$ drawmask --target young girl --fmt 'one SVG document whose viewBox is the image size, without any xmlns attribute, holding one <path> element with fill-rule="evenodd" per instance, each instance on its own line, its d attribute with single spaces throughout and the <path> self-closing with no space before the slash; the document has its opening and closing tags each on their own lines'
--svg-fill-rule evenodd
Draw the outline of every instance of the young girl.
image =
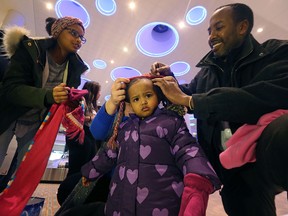
<svg viewBox="0 0 288 216">
<path fill-rule="evenodd" d="M 120 124 L 117 138 L 115 143 L 108 142 L 107 146 L 101 151 L 89 162 L 82 167 L 83 185 L 85 186 L 89 185 L 89 181 L 94 181 L 110 170 L 115 167 L 110 185 L 110 191 L 105 209 L 105 215 L 146 216 L 149 215 L 181 215 L 198 216 L 205 215 L 209 194 L 220 188 L 220 183 L 217 176 L 208 161 L 199 145 L 189 132 L 183 117 L 172 111 L 165 108 L 159 109 L 159 105 L 161 98 L 149 77 L 143 77 L 132 78 L 126 89 L 126 100 L 129 102 L 134 113 L 125 121 Z M 101 118 L 99 112 L 94 121 L 97 122 L 97 118 Z"/>
</svg>

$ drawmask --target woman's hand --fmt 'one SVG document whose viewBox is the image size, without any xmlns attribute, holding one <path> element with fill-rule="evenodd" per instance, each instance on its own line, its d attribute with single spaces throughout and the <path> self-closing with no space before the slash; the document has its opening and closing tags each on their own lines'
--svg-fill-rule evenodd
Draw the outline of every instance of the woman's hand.
<svg viewBox="0 0 288 216">
<path fill-rule="evenodd" d="M 117 78 L 114 82 L 111 88 L 111 96 L 107 102 L 105 104 L 106 112 L 111 115 L 115 113 L 121 101 L 125 99 L 126 90 L 126 86 L 130 81 L 129 79 L 125 78 Z"/>
<path fill-rule="evenodd" d="M 65 85 L 67 84 L 63 83 L 62 83 L 57 86 L 53 88 L 53 96 L 54 100 L 56 103 L 60 103 L 64 102 L 68 100 L 68 92 L 70 88 Z"/>
</svg>

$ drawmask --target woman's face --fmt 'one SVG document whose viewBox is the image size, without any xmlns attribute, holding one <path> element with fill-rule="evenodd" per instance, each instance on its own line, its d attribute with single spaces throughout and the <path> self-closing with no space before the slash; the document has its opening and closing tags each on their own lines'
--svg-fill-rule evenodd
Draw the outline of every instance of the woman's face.
<svg viewBox="0 0 288 216">
<path fill-rule="evenodd" d="M 76 53 L 81 47 L 84 41 L 85 43 L 86 41 L 84 37 L 84 31 L 80 25 L 76 24 L 74 24 L 64 29 L 60 34 L 57 40 L 60 47 L 64 52 L 71 53 Z"/>
</svg>

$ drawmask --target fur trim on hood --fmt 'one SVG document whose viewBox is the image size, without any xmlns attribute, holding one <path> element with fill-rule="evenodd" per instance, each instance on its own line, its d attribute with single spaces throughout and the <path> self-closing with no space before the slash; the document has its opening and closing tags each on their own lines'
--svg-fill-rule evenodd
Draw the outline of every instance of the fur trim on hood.
<svg viewBox="0 0 288 216">
<path fill-rule="evenodd" d="M 23 27 L 15 26 L 11 26 L 13 27 L 7 27 L 4 31 L 5 33 L 3 39 L 3 47 L 6 53 L 7 58 L 11 58 L 11 57 L 15 52 L 21 39 L 24 35 L 29 36 L 31 32 Z"/>
</svg>

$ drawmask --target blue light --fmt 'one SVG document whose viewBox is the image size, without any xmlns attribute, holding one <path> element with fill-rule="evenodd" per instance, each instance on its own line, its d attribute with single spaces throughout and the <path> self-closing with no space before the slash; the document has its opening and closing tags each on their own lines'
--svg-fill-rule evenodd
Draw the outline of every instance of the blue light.
<svg viewBox="0 0 288 216">
<path fill-rule="evenodd" d="M 190 65 L 187 63 L 183 61 L 179 61 L 172 63 L 170 66 L 171 71 L 173 72 L 175 76 L 181 76 L 187 74 L 190 70 Z"/>
<path fill-rule="evenodd" d="M 108 101 L 110 99 L 111 95 L 107 95 L 104 97 L 105 101 Z"/>
<path fill-rule="evenodd" d="M 101 69 L 105 69 L 107 66 L 106 62 L 102 60 L 98 59 L 97 59 L 93 61 L 93 66 L 96 68 Z"/>
<path fill-rule="evenodd" d="M 58 0 L 55 6 L 55 11 L 57 15 L 58 18 L 66 16 L 71 16 L 76 17 L 82 20 L 84 27 L 86 28 L 89 26 L 90 22 L 90 18 L 89 14 L 85 8 L 81 4 L 76 1 L 72 0 Z"/>
<path fill-rule="evenodd" d="M 207 15 L 207 10 L 202 6 L 198 6 L 191 8 L 186 15 L 186 22 L 191 25 L 197 25 L 204 21 Z"/>
<path fill-rule="evenodd" d="M 117 6 L 114 0 L 95 0 L 95 5 L 98 11 L 102 14 L 106 16 L 110 16 L 114 14 L 116 12 Z"/>
<path fill-rule="evenodd" d="M 146 25 L 141 28 L 137 33 L 135 39 L 135 43 L 139 51 L 143 53 L 145 55 L 152 57 L 161 57 L 167 55 L 173 51 L 177 46 L 179 41 L 179 36 L 177 30 L 172 26 L 166 23 L 160 22 L 154 22 Z"/>
<path fill-rule="evenodd" d="M 112 70 L 110 74 L 111 79 L 114 81 L 118 78 L 122 77 L 125 78 L 129 78 L 142 75 L 141 72 L 134 68 L 125 66 L 120 66 L 122 67 L 118 67 Z"/>
</svg>

